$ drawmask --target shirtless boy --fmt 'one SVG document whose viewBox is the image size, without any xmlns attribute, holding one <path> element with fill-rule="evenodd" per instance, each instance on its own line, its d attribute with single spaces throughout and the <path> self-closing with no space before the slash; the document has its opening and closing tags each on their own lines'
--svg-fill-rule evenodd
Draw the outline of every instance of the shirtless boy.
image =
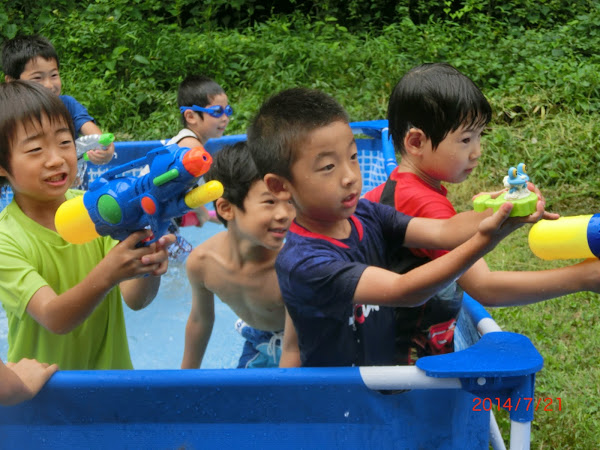
<svg viewBox="0 0 600 450">
<path fill-rule="evenodd" d="M 295 213 L 293 205 L 287 201 L 281 201 L 270 193 L 258 173 L 244 142 L 240 142 L 216 152 L 211 168 L 205 176 L 206 180 L 216 179 L 224 185 L 224 196 L 214 202 L 216 213 L 227 229 L 207 240 L 193 250 L 186 263 L 187 272 L 192 288 L 192 307 L 186 327 L 184 354 L 181 368 L 196 368 L 200 366 L 211 335 L 215 317 L 214 302 L 215 295 L 230 307 L 240 319 L 235 325 L 239 332 L 247 339 L 237 367 L 278 367 L 285 319 L 285 310 L 274 267 L 275 261 Z"/>
</svg>

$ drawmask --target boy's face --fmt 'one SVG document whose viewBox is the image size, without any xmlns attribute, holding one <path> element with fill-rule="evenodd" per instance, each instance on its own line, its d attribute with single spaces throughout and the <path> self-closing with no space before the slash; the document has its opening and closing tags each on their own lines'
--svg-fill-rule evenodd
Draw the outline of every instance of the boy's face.
<svg viewBox="0 0 600 450">
<path fill-rule="evenodd" d="M 361 193 L 362 182 L 355 139 L 349 124 L 342 121 L 337 121 L 309 133 L 298 152 L 299 156 L 291 167 L 292 180 L 289 180 L 288 187 L 297 209 L 298 222 L 308 225 L 312 221 L 317 223 L 334 225 L 338 221 L 347 219 L 354 213 Z"/>
<path fill-rule="evenodd" d="M 0 167 L 0 175 L 7 177 L 14 193 L 15 199 L 21 208 L 25 210 L 27 206 L 35 207 L 41 203 L 64 200 L 65 193 L 72 184 L 77 172 L 77 166 L 75 145 L 67 123 L 63 120 L 50 122 L 47 116 L 42 115 L 42 122 L 23 122 L 18 125 L 11 147 L 10 162 L 11 175 L 5 169 Z"/>
<path fill-rule="evenodd" d="M 28 62 L 20 76 L 21 80 L 33 81 L 42 85 L 58 96 L 61 92 L 62 85 L 57 63 L 56 59 L 51 59 L 47 60 L 41 57 L 36 57 Z"/>
<path fill-rule="evenodd" d="M 235 226 L 242 235 L 255 243 L 271 250 L 279 250 L 283 243 L 291 222 L 295 216 L 295 210 L 290 201 L 278 199 L 268 191 L 266 184 L 261 180 L 252 184 L 244 201 L 245 212 L 235 207 Z"/>
<path fill-rule="evenodd" d="M 207 113 L 202 113 L 202 117 L 201 119 L 198 112 L 193 112 L 196 116 L 197 120 L 192 123 L 188 123 L 191 130 L 195 132 L 202 142 L 204 143 L 209 139 L 222 137 L 231 117 L 224 114 L 217 118 L 213 117 Z M 207 108 L 213 106 L 220 106 L 224 108 L 228 105 L 228 98 L 226 94 L 217 94 L 209 104 L 204 106 Z"/>
<path fill-rule="evenodd" d="M 431 150 L 431 141 L 427 140 L 427 147 L 424 152 L 419 169 L 427 176 L 432 178 L 436 181 L 441 181 L 453 183 L 459 183 L 464 181 L 471 173 L 478 164 L 478 160 L 481 155 L 481 137 L 484 127 L 480 127 L 475 129 L 466 129 L 462 126 L 455 131 L 450 133 L 446 136 L 435 150 Z"/>
</svg>

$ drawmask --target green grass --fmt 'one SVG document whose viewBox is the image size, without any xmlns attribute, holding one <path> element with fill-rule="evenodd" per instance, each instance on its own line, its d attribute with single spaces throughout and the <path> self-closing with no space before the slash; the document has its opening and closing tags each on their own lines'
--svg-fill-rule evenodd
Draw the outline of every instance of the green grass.
<svg viewBox="0 0 600 450">
<path fill-rule="evenodd" d="M 536 398 L 560 397 L 562 401 L 562 411 L 536 411 L 532 429 L 532 448 L 595 448 L 600 430 L 600 416 L 598 412 L 598 394 L 600 378 L 600 358 L 597 351 L 600 340 L 600 321 L 598 317 L 598 296 L 593 293 L 583 292 L 527 306 L 494 309 L 489 311 L 504 330 L 520 333 L 529 337 L 544 359 L 544 368 L 537 374 L 535 394 Z M 548 268 L 568 262 L 541 263 L 531 260 L 535 258 L 529 251 L 526 240 L 528 229 L 522 229 L 508 239 L 485 258 L 492 270 L 527 270 Z M 508 436 L 508 413 L 498 414 L 502 428 Z"/>
<path fill-rule="evenodd" d="M 544 359 L 544 367 L 536 376 L 535 398 L 561 398 L 562 411 L 537 411 L 532 425 L 532 448 L 541 449 L 597 448 L 598 438 L 600 434 L 600 405 L 598 401 L 600 388 L 600 355 L 597 350 L 600 345 L 599 299 L 596 293 L 582 292 L 527 306 L 498 308 L 488 310 L 503 330 L 524 334 L 529 337 Z M 492 270 L 542 270 L 576 263 L 579 261 L 543 261 L 535 257 L 528 248 L 527 238 L 530 226 L 525 226 L 508 237 L 484 258 Z M 541 188 L 545 198 L 556 207 L 548 210 L 560 211 L 563 215 L 587 214 L 600 211 L 600 202 L 597 197 L 584 194 L 577 195 L 576 186 Z M 470 208 L 471 195 L 483 190 L 500 188 L 501 183 L 491 183 L 491 179 L 483 179 L 476 174 L 461 185 L 448 185 L 452 201 L 462 210 Z M 495 413 L 503 435 L 508 440 L 510 425 L 507 411 L 502 410 Z M 535 182 L 535 162 L 529 166 Z M 543 145 L 550 147 L 550 141 L 544 141 Z M 576 194 L 566 198 L 567 191 Z"/>
</svg>

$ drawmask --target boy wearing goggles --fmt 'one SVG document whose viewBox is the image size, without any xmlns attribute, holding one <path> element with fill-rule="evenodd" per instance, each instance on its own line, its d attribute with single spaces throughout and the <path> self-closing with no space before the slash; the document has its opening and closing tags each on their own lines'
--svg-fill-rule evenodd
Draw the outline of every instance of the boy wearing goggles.
<svg viewBox="0 0 600 450">
<path fill-rule="evenodd" d="M 213 80 L 203 75 L 189 75 L 179 85 L 177 102 L 180 109 L 183 127 L 178 134 L 168 141 L 168 145 L 177 144 L 181 147 L 187 147 L 192 148 L 200 145 L 204 147 L 207 141 L 212 138 L 217 138 L 222 136 L 228 124 L 233 111 L 228 102 L 228 98 L 221 86 Z M 210 215 L 206 207 L 201 206 L 187 213 L 183 217 L 174 219 L 174 223 L 170 230 L 177 237 L 177 242 L 169 250 L 170 257 L 175 260 L 182 261 L 186 259 L 192 248 L 191 244 L 184 239 L 178 231 L 179 226 L 201 226 L 208 221 L 219 223 L 216 217 Z"/>
<path fill-rule="evenodd" d="M 178 105 L 180 109 L 182 122 L 184 128 L 175 136 L 168 143 L 191 148 L 200 144 L 204 146 L 209 139 L 221 137 L 226 129 L 233 111 L 228 102 L 228 98 L 221 86 L 210 78 L 200 75 L 190 75 L 183 80 L 179 87 L 178 94 Z"/>
</svg>

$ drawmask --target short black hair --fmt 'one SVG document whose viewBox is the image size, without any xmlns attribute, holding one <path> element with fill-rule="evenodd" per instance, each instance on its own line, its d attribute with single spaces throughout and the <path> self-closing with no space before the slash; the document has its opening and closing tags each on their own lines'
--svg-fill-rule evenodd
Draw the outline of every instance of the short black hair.
<svg viewBox="0 0 600 450">
<path fill-rule="evenodd" d="M 46 116 L 50 122 L 59 121 L 64 121 L 68 127 L 74 139 L 75 132 L 72 120 L 63 102 L 49 90 L 40 84 L 28 81 L 17 80 L 13 82 L 0 84 L 0 164 L 8 173 L 13 174 L 10 163 L 11 159 L 11 150 L 16 134 L 18 125 L 28 123 L 37 125 L 42 123 L 42 117 Z M 0 177 L 0 186 L 6 185 L 8 180 L 4 177 Z"/>
<path fill-rule="evenodd" d="M 209 105 L 216 96 L 225 93 L 224 89 L 216 82 L 212 79 L 203 75 L 189 75 L 179 84 L 177 100 L 178 107 L 185 106 L 191 106 L 196 105 L 202 107 Z M 183 126 L 188 126 L 182 113 L 181 115 Z M 203 112 L 198 112 L 199 116 L 203 118 Z"/>
<path fill-rule="evenodd" d="M 225 146 L 213 155 L 213 161 L 210 168 L 204 176 L 205 181 L 216 180 L 222 183 L 224 190 L 222 197 L 243 211 L 245 211 L 244 206 L 244 202 L 250 189 L 255 182 L 262 180 L 251 157 L 246 141 L 239 141 L 234 144 Z M 217 218 L 227 227 L 227 221 L 220 216 L 217 211 Z M 216 201 L 214 203 L 216 208 Z"/>
<path fill-rule="evenodd" d="M 333 97 L 319 90 L 298 87 L 282 91 L 266 100 L 260 108 L 247 131 L 249 147 L 259 173 L 263 178 L 268 172 L 291 179 L 291 166 L 296 159 L 302 144 L 310 132 L 338 121 L 349 123 L 348 114 L 344 109 Z"/>
<path fill-rule="evenodd" d="M 470 129 L 486 125 L 492 119 L 492 109 L 484 95 L 472 80 L 447 63 L 426 63 L 412 69 L 406 73 L 393 89 L 388 106 L 389 131 L 394 143 L 395 150 L 401 154 L 405 152 L 403 140 L 406 134 L 412 127 L 421 129 L 431 141 L 434 151 L 448 133 L 455 131 L 463 125 Z"/>
<path fill-rule="evenodd" d="M 2 69 L 5 74 L 16 80 L 18 80 L 23 72 L 27 63 L 35 58 L 40 57 L 46 60 L 55 59 L 59 69 L 59 57 L 54 47 L 48 39 L 36 34 L 31 35 L 21 35 L 7 41 L 2 45 Z"/>
</svg>

